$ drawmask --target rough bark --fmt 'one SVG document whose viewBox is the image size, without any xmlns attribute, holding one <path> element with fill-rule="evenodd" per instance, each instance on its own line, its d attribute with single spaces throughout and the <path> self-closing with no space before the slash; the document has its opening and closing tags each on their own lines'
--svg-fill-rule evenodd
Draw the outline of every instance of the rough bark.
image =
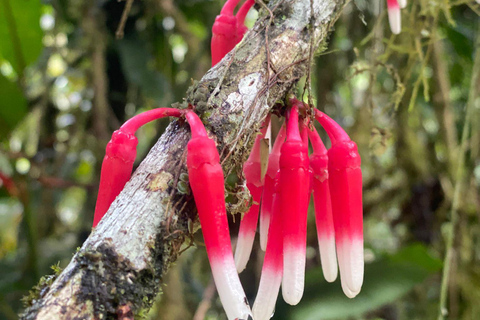
<svg viewBox="0 0 480 320">
<path fill-rule="evenodd" d="M 181 121 L 174 121 L 154 146 L 110 208 L 107 214 L 74 256 L 70 263 L 56 279 L 49 279 L 37 288 L 38 293 L 22 316 L 23 319 L 102 319 L 137 314 L 150 307 L 160 288 L 163 276 L 179 254 L 180 249 L 198 226 L 193 198 L 188 193 L 186 183 L 185 148 L 189 138 L 188 126 Z M 268 4 L 274 15 L 272 21 L 267 10 L 262 9 L 259 19 L 240 45 L 187 91 L 187 102 L 195 105 L 212 137 L 216 139 L 225 173 L 240 166 L 248 153 L 259 125 L 277 101 L 281 101 L 295 84 L 297 79 L 306 73 L 311 55 L 310 46 L 316 48 L 327 40 L 327 36 L 347 1 L 343 0 L 274 0 Z M 266 50 L 266 33 L 268 37 L 270 64 Z"/>
</svg>

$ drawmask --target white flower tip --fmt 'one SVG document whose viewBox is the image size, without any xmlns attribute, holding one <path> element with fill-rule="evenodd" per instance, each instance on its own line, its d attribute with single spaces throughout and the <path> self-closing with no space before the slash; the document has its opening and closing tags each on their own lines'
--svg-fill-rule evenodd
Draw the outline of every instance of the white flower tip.
<svg viewBox="0 0 480 320">
<path fill-rule="evenodd" d="M 303 295 L 304 289 L 305 265 L 306 258 L 305 255 L 305 250 L 291 248 L 288 250 L 284 250 L 284 270 L 282 284 L 282 294 L 284 301 L 291 305 L 295 305 L 299 303 Z"/>
<path fill-rule="evenodd" d="M 260 247 L 262 251 L 266 251 L 267 241 L 268 236 L 268 235 L 264 233 L 266 232 L 260 234 Z"/>
<path fill-rule="evenodd" d="M 350 274 L 350 270 L 348 268 L 348 264 L 346 260 L 348 260 L 347 250 L 349 249 L 344 247 L 346 246 L 338 246 L 337 249 L 338 258 L 340 270 L 340 276 L 341 286 L 344 293 L 348 298 L 354 298 L 358 293 L 359 292 L 352 291 L 347 284 L 347 279 Z"/>
<path fill-rule="evenodd" d="M 344 279 L 343 281 L 342 279 L 341 282 L 342 289 L 344 293 L 347 297 L 351 299 L 357 296 L 360 291 L 351 291 L 345 283 Z"/>
<path fill-rule="evenodd" d="M 363 237 L 351 240 L 347 239 L 339 242 L 340 244 L 337 243 L 337 254 L 339 263 L 341 280 L 342 280 L 342 286 L 346 288 L 351 292 L 357 294 L 360 292 L 363 282 L 364 268 Z M 344 292 L 348 295 L 344 288 Z"/>
<path fill-rule="evenodd" d="M 324 276 L 327 282 L 334 282 L 338 275 L 337 260 L 336 256 L 335 241 L 334 236 L 322 239 L 319 238 L 319 243 L 321 262 L 323 272 Z"/>
<path fill-rule="evenodd" d="M 407 0 L 398 0 L 399 7 L 403 9 L 404 8 L 407 6 Z M 476 0 L 479 1 L 480 1 L 480 0 Z"/>
<path fill-rule="evenodd" d="M 268 237 L 269 221 L 270 220 L 265 219 L 261 219 L 260 222 L 260 246 L 261 250 L 266 251 Z"/>
<path fill-rule="evenodd" d="M 254 320 L 267 320 L 271 318 L 275 310 L 275 306 L 279 291 L 282 280 L 282 276 L 281 272 L 276 272 L 272 270 L 267 270 L 263 269 L 262 272 L 260 283 L 256 299 L 252 309 L 253 313 Z"/>
<path fill-rule="evenodd" d="M 268 320 L 272 318 L 273 316 L 275 306 L 275 302 L 274 300 L 273 306 L 274 307 L 272 307 L 266 303 L 258 303 L 257 305 L 256 301 L 253 307 L 253 318 L 256 320 Z"/>
<path fill-rule="evenodd" d="M 282 284 L 282 295 L 285 302 L 293 306 L 298 304 L 300 302 L 303 295 L 303 285 L 301 289 L 297 288 L 288 288 L 293 286 L 285 286 L 284 281 Z"/>
<path fill-rule="evenodd" d="M 328 270 L 329 269 L 325 270 L 327 269 L 323 267 L 322 268 L 324 275 L 325 280 L 330 283 L 334 282 L 337 278 L 338 274 L 338 271 L 336 267 Z"/>
<path fill-rule="evenodd" d="M 239 234 L 239 235 L 235 251 L 235 257 L 234 255 L 235 265 L 238 273 L 241 273 L 245 269 L 251 254 L 255 233 L 246 235 Z"/>
<path fill-rule="evenodd" d="M 229 320 L 240 319 L 247 319 L 251 315 L 251 311 L 242 286 L 238 277 L 236 269 L 234 265 L 233 257 L 231 256 L 212 260 L 211 261 L 211 267 L 214 280 L 218 293 L 224 309 Z"/>
<path fill-rule="evenodd" d="M 390 27 L 393 34 L 399 34 L 401 31 L 401 18 L 400 9 L 399 7 L 395 7 L 393 8 L 389 8 L 388 11 L 388 15 Z"/>
<path fill-rule="evenodd" d="M 249 255 L 247 256 L 244 251 L 245 250 L 239 250 L 239 249 L 238 245 L 237 248 L 235 252 L 235 258 L 234 256 L 235 262 L 235 264 L 237 272 L 240 273 L 245 269 L 249 258 Z"/>
<path fill-rule="evenodd" d="M 350 274 L 347 278 L 347 282 L 348 286 L 352 292 L 360 292 L 363 283 L 364 271 L 364 259 L 363 240 L 357 239 L 352 242 L 349 255 L 350 263 Z"/>
<path fill-rule="evenodd" d="M 351 276 L 349 280 L 350 280 L 348 286 L 352 292 L 360 292 L 361 288 L 363 284 L 363 262 L 362 265 L 358 265 L 353 267 L 351 271 Z"/>
</svg>

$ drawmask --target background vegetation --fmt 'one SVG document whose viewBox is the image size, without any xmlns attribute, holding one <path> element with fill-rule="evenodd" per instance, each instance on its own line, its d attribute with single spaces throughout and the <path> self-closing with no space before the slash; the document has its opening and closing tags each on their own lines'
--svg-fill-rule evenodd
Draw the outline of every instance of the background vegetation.
<svg viewBox="0 0 480 320">
<path fill-rule="evenodd" d="M 398 37 L 389 32 L 384 0 L 356 0 L 348 5 L 331 35 L 328 48 L 316 56 L 312 71 L 312 95 L 317 105 L 344 126 L 358 145 L 363 158 L 366 270 L 364 287 L 357 298 L 350 300 L 342 294 L 339 283 L 327 284 L 321 275 L 313 215 L 309 216 L 308 272 L 304 300 L 295 308 L 278 301 L 275 319 L 434 319 L 442 312 L 450 319 L 480 319 L 480 129 L 480 58 L 479 5 L 471 0 L 412 0 L 402 12 L 403 30 Z M 181 101 L 192 79 L 199 79 L 210 67 L 210 28 L 224 1 L 218 0 L 155 0 L 133 1 L 124 28 L 117 32 L 126 3 L 106 0 L 0 0 L 0 238 L 0 319 L 15 319 L 22 308 L 21 299 L 42 275 L 50 274 L 52 265 L 65 266 L 90 232 L 102 158 L 111 132 L 128 118 L 141 111 Z M 196 312 L 199 319 L 224 319 L 222 308 L 215 294 L 201 237 L 197 234 L 198 248 L 188 248 L 168 274 L 164 290 L 147 319 L 191 319 Z M 262 254 L 257 245 L 247 269 L 241 276 L 249 299 L 254 299 L 261 269 Z M 139 131 L 138 163 L 160 135 L 166 123 L 159 121 Z M 232 223 L 232 236 L 237 233 L 239 216 Z M 251 12 L 248 23 L 253 24 L 256 12 Z"/>
</svg>

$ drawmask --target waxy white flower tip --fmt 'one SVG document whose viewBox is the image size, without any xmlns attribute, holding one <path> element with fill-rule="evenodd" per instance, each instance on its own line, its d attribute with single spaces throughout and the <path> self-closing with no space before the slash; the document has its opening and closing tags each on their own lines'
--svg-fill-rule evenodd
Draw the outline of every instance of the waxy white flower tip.
<svg viewBox="0 0 480 320">
<path fill-rule="evenodd" d="M 260 239 L 260 247 L 262 251 L 265 251 L 267 246 L 268 234 L 269 225 L 270 221 L 270 213 L 263 212 L 263 213 L 260 218 L 260 225 L 259 229 Z"/>
<path fill-rule="evenodd" d="M 275 306 L 279 291 L 282 280 L 282 274 L 281 270 L 275 270 L 271 268 L 266 269 L 268 270 L 262 270 L 262 274 L 258 291 L 252 310 L 253 312 L 253 316 L 255 320 L 267 320 L 271 318 L 275 310 Z"/>
<path fill-rule="evenodd" d="M 353 239 L 349 245 L 349 249 L 346 255 L 347 261 L 345 261 L 347 265 L 347 284 L 349 288 L 352 292 L 360 292 L 363 283 L 364 267 L 363 239 Z"/>
<path fill-rule="evenodd" d="M 399 7 L 403 9 L 404 8 L 406 8 L 407 4 L 407 0 L 398 0 Z M 476 0 L 479 1 L 480 1 L 480 0 Z"/>
<path fill-rule="evenodd" d="M 306 256 L 306 248 L 292 247 L 288 248 L 284 248 L 284 270 L 282 284 L 282 294 L 284 301 L 291 305 L 295 305 L 299 303 L 303 295 L 304 289 L 305 268 Z"/>
<path fill-rule="evenodd" d="M 338 275 L 338 271 L 334 236 L 333 235 L 329 237 L 320 238 L 318 239 L 320 251 L 321 264 L 325 280 L 330 283 L 335 281 Z"/>
<path fill-rule="evenodd" d="M 243 319 L 248 319 L 248 317 L 252 315 L 247 299 L 237 273 L 232 256 L 222 257 L 217 256 L 216 258 L 211 260 L 211 267 L 214 280 L 219 296 L 226 313 L 228 320 Z"/>
<path fill-rule="evenodd" d="M 253 235 L 244 235 L 243 237 L 239 237 L 237 243 L 234 256 L 235 264 L 238 273 L 241 273 L 245 269 L 251 254 L 255 234 L 253 231 Z"/>
<path fill-rule="evenodd" d="M 347 297 L 351 299 L 356 297 L 360 291 L 355 291 L 355 292 L 350 290 L 345 283 L 345 281 L 341 280 L 341 286 L 344 293 Z"/>
<path fill-rule="evenodd" d="M 397 6 L 393 7 L 389 7 L 388 10 L 388 15 L 390 27 L 393 34 L 399 34 L 401 31 L 401 17 L 400 8 Z"/>
<path fill-rule="evenodd" d="M 364 267 L 363 244 L 363 239 L 344 239 L 337 242 L 337 254 L 339 265 L 342 288 L 347 297 L 352 298 L 356 296 L 360 292 L 363 282 Z"/>
</svg>

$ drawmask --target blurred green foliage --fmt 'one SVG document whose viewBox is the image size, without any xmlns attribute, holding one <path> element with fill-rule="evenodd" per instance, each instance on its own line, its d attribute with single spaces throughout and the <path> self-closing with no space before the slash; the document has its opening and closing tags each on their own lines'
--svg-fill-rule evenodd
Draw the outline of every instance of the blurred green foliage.
<svg viewBox="0 0 480 320">
<path fill-rule="evenodd" d="M 43 33 L 40 27 L 40 20 L 42 13 L 42 5 L 39 1 L 29 0 L 23 1 L 2 1 L 2 6 L 0 6 L 0 57 L 11 64 L 16 74 L 20 74 L 24 71 L 25 67 L 35 62 L 42 50 L 42 41 Z"/>
<path fill-rule="evenodd" d="M 0 76 L 0 95 L 2 98 L 0 101 L 0 135 L 4 137 L 24 118 L 27 113 L 27 102 L 21 90 L 16 83 L 1 75 Z"/>
<path fill-rule="evenodd" d="M 322 278 L 312 214 L 309 219 L 307 284 L 303 301 L 296 307 L 287 306 L 279 299 L 274 319 L 432 319 L 437 317 L 440 296 L 442 260 L 445 254 L 445 238 L 455 186 L 461 133 L 466 123 L 470 123 L 469 147 L 464 165 L 463 193 L 453 247 L 448 304 L 451 319 L 480 319 L 480 222 L 480 149 L 479 83 L 470 87 L 472 75 L 479 70 L 475 60 L 480 8 L 473 0 L 412 0 L 402 12 L 403 32 L 396 37 L 389 32 L 384 1 L 357 0 L 347 6 L 330 37 L 328 47 L 316 56 L 312 69 L 312 97 L 319 107 L 337 120 L 357 143 L 363 159 L 366 263 L 365 284 L 359 296 L 351 301 L 342 295 L 339 283 L 328 284 Z M 210 67 L 210 28 L 224 1 L 190 0 L 177 1 L 163 0 L 135 1 L 126 21 L 123 40 L 114 38 L 126 3 L 114 0 L 0 0 L 0 172 L 5 175 L 0 185 L 0 319 L 15 319 L 22 308 L 20 299 L 57 261 L 63 268 L 89 233 L 95 204 L 100 165 L 109 136 L 120 124 L 138 112 L 181 101 L 192 79 L 199 79 Z M 186 251 L 168 274 L 163 294 L 148 315 L 150 319 L 191 319 L 211 282 L 209 267 L 203 247 Z M 263 256 L 257 245 L 247 269 L 240 275 L 251 303 L 256 293 Z M 139 163 L 169 122 L 160 121 L 139 130 Z M 206 319 L 225 319 L 219 300 L 214 297 Z M 465 108 L 471 94 L 476 108 L 473 118 L 465 120 Z M 257 12 L 252 12 L 246 24 L 252 26 Z M 305 79 L 297 86 L 299 94 L 303 94 Z M 236 234 L 239 217 L 235 218 L 232 235 Z"/>
</svg>

